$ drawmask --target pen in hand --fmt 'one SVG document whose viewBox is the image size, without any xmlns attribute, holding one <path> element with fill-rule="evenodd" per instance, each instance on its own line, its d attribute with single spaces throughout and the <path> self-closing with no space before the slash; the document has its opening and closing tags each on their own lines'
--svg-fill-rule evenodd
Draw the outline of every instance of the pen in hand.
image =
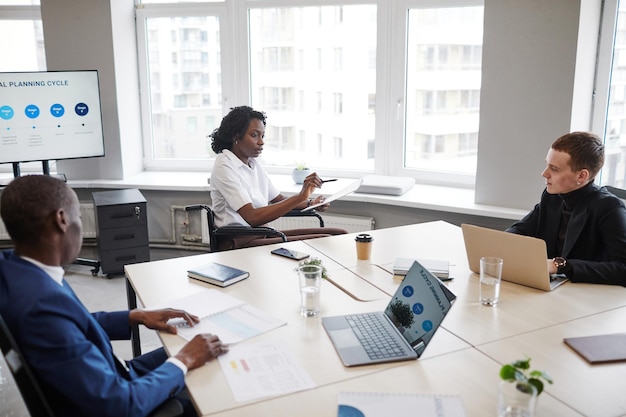
<svg viewBox="0 0 626 417">
<path fill-rule="evenodd" d="M 329 179 L 327 180 L 322 180 L 322 183 L 337 181 L 337 179 Z"/>
</svg>

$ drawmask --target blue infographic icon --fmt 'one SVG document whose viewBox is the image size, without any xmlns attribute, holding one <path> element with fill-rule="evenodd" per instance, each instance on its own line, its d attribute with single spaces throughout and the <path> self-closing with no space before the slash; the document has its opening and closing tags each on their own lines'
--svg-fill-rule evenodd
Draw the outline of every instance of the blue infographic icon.
<svg viewBox="0 0 626 417">
<path fill-rule="evenodd" d="M 40 111 L 39 107 L 33 104 L 31 104 L 25 107 L 25 115 L 29 118 L 33 119 L 39 117 L 40 113 Z"/>
<path fill-rule="evenodd" d="M 414 293 L 414 290 L 412 286 L 408 285 L 404 287 L 402 291 L 403 296 L 407 297 L 411 297 Z"/>
<path fill-rule="evenodd" d="M 56 118 L 63 116 L 65 112 L 63 105 L 56 103 L 57 104 L 53 104 L 50 108 L 50 112 L 53 117 L 58 117 Z"/>
<path fill-rule="evenodd" d="M 5 120 L 9 120 L 10 119 L 14 116 L 14 112 L 13 108 L 7 105 L 3 105 L 5 106 L 0 107 L 0 118 Z"/>
<path fill-rule="evenodd" d="M 412 308 L 414 314 L 418 315 L 423 313 L 424 312 L 424 308 L 423 304 L 419 303 L 415 303 Z"/>
<path fill-rule="evenodd" d="M 338 408 L 338 417 L 365 417 L 364 413 L 362 412 L 358 409 L 352 406 L 343 404 L 340 404 Z"/>
<path fill-rule="evenodd" d="M 88 114 L 89 110 L 89 107 L 84 103 L 77 103 L 75 107 L 75 113 L 80 116 L 84 116 Z"/>
<path fill-rule="evenodd" d="M 425 320 L 422 324 L 422 329 L 426 332 L 428 332 L 432 330 L 433 329 L 433 325 L 432 321 L 428 320 Z"/>
</svg>

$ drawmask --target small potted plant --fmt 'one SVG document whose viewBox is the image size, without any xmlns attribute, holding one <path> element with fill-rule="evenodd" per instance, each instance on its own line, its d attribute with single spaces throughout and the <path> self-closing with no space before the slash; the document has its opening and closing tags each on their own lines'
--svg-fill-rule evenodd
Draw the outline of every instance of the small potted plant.
<svg viewBox="0 0 626 417">
<path fill-rule="evenodd" d="M 327 273 L 327 271 L 323 264 L 321 260 L 317 258 L 310 258 L 308 259 L 300 262 L 299 266 L 311 265 L 320 266 L 322 269 L 322 276 L 323 280 L 328 278 Z"/>
<path fill-rule="evenodd" d="M 303 183 L 305 178 L 310 174 L 310 169 L 307 167 L 305 162 L 299 162 L 294 168 L 292 171 L 292 177 L 295 183 L 297 184 L 301 184 Z"/>
<path fill-rule="evenodd" d="M 546 372 L 535 370 L 529 371 L 530 367 L 530 357 L 522 360 L 517 360 L 509 364 L 503 365 L 500 370 L 500 376 L 502 380 L 499 388 L 498 415 L 508 415 L 507 412 L 528 412 L 528 415 L 533 415 L 537 398 L 544 389 L 544 381 L 552 385 L 553 380 Z"/>
</svg>

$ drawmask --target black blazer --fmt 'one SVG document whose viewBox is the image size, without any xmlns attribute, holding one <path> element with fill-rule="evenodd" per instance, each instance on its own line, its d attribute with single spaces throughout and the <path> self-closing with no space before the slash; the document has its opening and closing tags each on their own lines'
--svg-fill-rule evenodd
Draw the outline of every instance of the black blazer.
<svg viewBox="0 0 626 417">
<path fill-rule="evenodd" d="M 545 189 L 540 201 L 528 215 L 505 231 L 544 239 L 547 246 L 547 259 L 559 256 L 567 258 L 567 266 L 565 272 L 572 282 L 581 282 L 609 284 L 626 286 L 626 207 L 623 201 L 607 191 L 604 187 L 599 187 L 592 183 L 587 188 L 577 203 L 571 215 L 566 232 L 562 253 L 557 253 L 557 242 L 563 201 L 558 194 L 549 194 Z"/>
</svg>

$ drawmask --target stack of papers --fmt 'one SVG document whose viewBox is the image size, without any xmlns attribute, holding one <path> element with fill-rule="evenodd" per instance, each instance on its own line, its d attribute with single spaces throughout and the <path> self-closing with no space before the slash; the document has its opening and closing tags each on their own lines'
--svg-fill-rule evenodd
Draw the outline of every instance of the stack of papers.
<svg viewBox="0 0 626 417">
<path fill-rule="evenodd" d="M 393 266 L 393 274 L 402 276 L 406 275 L 408 271 L 413 264 L 413 262 L 417 260 L 422 266 L 438 278 L 449 278 L 449 261 L 445 260 L 427 260 L 407 258 L 397 258 Z"/>
<path fill-rule="evenodd" d="M 209 333 L 217 335 L 224 344 L 234 344 L 287 324 L 284 320 L 273 317 L 247 303 L 214 289 L 208 289 L 197 293 L 177 299 L 158 307 L 152 307 L 150 309 L 171 308 L 184 310 L 201 318 L 200 322 L 190 328 L 183 319 L 171 319 L 168 323 L 177 327 L 177 334 L 186 340 L 190 340 L 198 334 Z"/>
</svg>

